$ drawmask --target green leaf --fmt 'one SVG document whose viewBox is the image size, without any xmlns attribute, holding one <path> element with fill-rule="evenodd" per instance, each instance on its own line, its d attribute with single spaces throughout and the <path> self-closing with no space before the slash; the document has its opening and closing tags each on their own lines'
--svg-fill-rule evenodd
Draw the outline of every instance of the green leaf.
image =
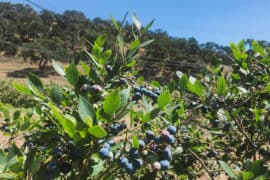
<svg viewBox="0 0 270 180">
<path fill-rule="evenodd" d="M 50 92 L 50 96 L 54 103 L 57 103 L 55 104 L 60 105 L 62 101 L 63 97 L 63 93 L 62 88 L 57 85 L 52 85 L 51 91 Z"/>
<path fill-rule="evenodd" d="M 68 81 L 71 85 L 76 86 L 77 83 L 79 79 L 79 75 L 80 75 L 78 70 L 74 64 L 70 64 L 65 70 L 66 74 L 66 77 Z"/>
<path fill-rule="evenodd" d="M 32 85 L 38 89 L 40 91 L 44 90 L 43 89 L 43 85 L 41 81 L 35 74 L 31 73 L 30 72 L 28 79 L 31 85 Z"/>
<path fill-rule="evenodd" d="M 234 43 L 231 43 L 231 46 L 230 44 L 232 52 L 234 57 L 237 61 L 240 61 L 242 58 L 241 52 L 238 48 Z"/>
<path fill-rule="evenodd" d="M 204 90 L 203 86 L 201 85 L 200 81 L 196 80 L 197 79 L 191 80 L 192 78 L 190 77 L 188 82 L 187 84 L 187 88 L 193 93 L 199 97 L 203 94 Z"/>
<path fill-rule="evenodd" d="M 96 177 L 94 176 L 100 175 L 98 174 L 104 170 L 104 167 L 105 161 L 99 161 L 97 164 L 92 166 L 93 171 L 91 175 L 91 176 Z"/>
<path fill-rule="evenodd" d="M 80 64 L 82 67 L 84 71 L 84 73 L 88 76 L 90 73 L 90 68 L 89 67 L 85 62 L 81 61 Z"/>
<path fill-rule="evenodd" d="M 153 24 L 155 20 L 154 19 L 152 20 L 144 27 L 143 26 L 142 33 L 143 33 L 147 32 L 151 27 Z"/>
<path fill-rule="evenodd" d="M 121 98 L 119 110 L 121 110 L 127 105 L 130 94 L 131 88 L 129 87 L 126 89 L 124 89 L 120 91 L 120 100 Z"/>
<path fill-rule="evenodd" d="M 110 16 L 111 20 L 114 26 L 117 31 L 120 29 L 118 24 L 115 19 L 111 14 Z"/>
<path fill-rule="evenodd" d="M 96 58 L 94 57 L 96 56 L 94 56 L 90 53 L 87 51 L 85 51 L 85 52 L 87 56 L 86 57 L 89 61 L 94 63 L 94 64 L 98 69 L 102 69 L 102 66 L 98 63 Z"/>
<path fill-rule="evenodd" d="M 12 166 L 17 164 L 19 161 L 18 156 L 16 155 L 14 156 L 7 162 L 5 166 L 5 170 L 7 170 L 12 167 Z"/>
<path fill-rule="evenodd" d="M 65 72 L 62 66 L 57 62 L 56 63 L 53 59 L 52 64 L 52 65 L 55 71 L 61 76 L 65 76 Z"/>
<path fill-rule="evenodd" d="M 136 60 L 132 60 L 127 64 L 125 65 L 128 67 L 134 67 L 132 66 L 136 65 L 137 60 L 136 62 Z"/>
<path fill-rule="evenodd" d="M 110 50 L 106 50 L 102 55 L 102 56 L 100 64 L 105 65 L 108 61 L 112 54 L 112 51 Z"/>
<path fill-rule="evenodd" d="M 121 100 L 120 91 L 121 90 L 117 89 L 112 92 L 106 97 L 104 102 L 103 103 L 103 108 L 105 113 L 109 115 L 113 115 L 119 108 L 121 104 Z"/>
<path fill-rule="evenodd" d="M 263 57 L 265 57 L 266 56 L 264 48 L 260 46 L 260 45 L 257 41 L 253 41 L 252 44 L 252 49 L 256 52 L 254 53 L 258 53 Z"/>
<path fill-rule="evenodd" d="M 138 149 L 140 145 L 139 146 L 138 137 L 134 135 L 132 137 L 132 144 L 134 148 Z"/>
<path fill-rule="evenodd" d="M 179 86 L 180 90 L 185 90 L 187 88 L 188 80 L 188 76 L 185 74 L 183 74 L 181 78 L 179 80 Z"/>
<path fill-rule="evenodd" d="M 79 115 L 83 122 L 89 126 L 87 127 L 91 127 L 93 122 L 94 124 L 96 121 L 96 114 L 94 109 L 92 105 L 87 99 L 82 96 L 80 96 L 79 99 L 79 105 L 78 109 Z"/>
<path fill-rule="evenodd" d="M 171 96 L 169 91 L 167 90 L 165 91 L 164 91 L 158 96 L 158 100 L 157 101 L 160 109 L 162 109 L 171 102 Z"/>
<path fill-rule="evenodd" d="M 107 135 L 107 132 L 101 127 L 97 125 L 94 126 L 89 128 L 88 131 L 90 134 L 98 138 L 102 138 Z"/>
<path fill-rule="evenodd" d="M 229 177 L 233 179 L 237 179 L 237 177 L 233 170 L 227 163 L 223 161 L 219 161 L 219 163 L 222 169 L 227 173 Z"/>
<path fill-rule="evenodd" d="M 70 119 L 65 118 L 59 111 L 57 107 L 54 106 L 52 102 L 49 102 L 48 104 L 52 111 L 52 113 L 53 117 L 57 119 L 59 123 L 62 127 L 65 133 L 66 132 L 71 138 L 76 139 L 76 124 L 73 123 L 75 122 L 68 120 Z"/>
<path fill-rule="evenodd" d="M 143 48 L 147 46 L 153 42 L 155 41 L 153 40 L 149 40 L 145 42 L 144 42 L 139 45 L 139 48 Z"/>
<path fill-rule="evenodd" d="M 16 174 L 6 173 L 0 173 L 0 179 L 6 180 L 11 179 L 13 180 L 18 178 L 16 178 L 17 175 Z"/>
<path fill-rule="evenodd" d="M 143 118 L 142 121 L 144 123 L 149 122 L 158 116 L 158 115 L 160 111 L 160 110 L 161 109 L 157 108 L 152 110 L 151 111 L 146 113 Z"/>
<path fill-rule="evenodd" d="M 102 47 L 104 45 L 105 41 L 106 41 L 105 36 L 101 35 L 99 35 L 95 41 L 94 44 L 94 46 Z"/>
<path fill-rule="evenodd" d="M 141 25 L 142 27 L 141 23 L 135 13 L 133 11 L 132 18 L 133 22 L 138 30 L 140 31 L 141 29 Z"/>
<path fill-rule="evenodd" d="M 241 174 L 242 175 L 242 179 L 245 180 L 253 180 L 254 178 L 254 174 L 251 172 L 247 171 L 243 171 Z"/>
<path fill-rule="evenodd" d="M 0 149 L 0 173 L 2 173 L 5 168 L 6 164 L 8 160 L 3 151 Z"/>
<path fill-rule="evenodd" d="M 24 94 L 29 95 L 31 96 L 32 94 L 31 90 L 27 87 L 14 81 L 13 83 L 13 87 L 20 92 Z"/>
<path fill-rule="evenodd" d="M 251 166 L 247 169 L 252 172 L 256 176 L 260 175 L 267 171 L 266 167 L 264 167 L 264 162 L 262 160 L 259 160 L 252 162 Z"/>
<path fill-rule="evenodd" d="M 140 44 L 140 41 L 137 39 L 133 40 L 130 44 L 129 49 L 131 51 L 133 51 L 133 50 L 138 48 Z"/>
<path fill-rule="evenodd" d="M 218 81 L 217 84 L 217 94 L 220 96 L 226 96 L 228 92 L 228 89 L 226 81 L 224 77 L 222 76 L 221 76 Z"/>
</svg>

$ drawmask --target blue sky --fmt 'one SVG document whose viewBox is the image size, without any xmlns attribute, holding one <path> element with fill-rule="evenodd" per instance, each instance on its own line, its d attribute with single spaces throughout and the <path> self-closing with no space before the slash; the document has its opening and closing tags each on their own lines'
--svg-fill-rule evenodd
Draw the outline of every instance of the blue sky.
<svg viewBox="0 0 270 180">
<path fill-rule="evenodd" d="M 99 17 L 109 19 L 111 13 L 116 19 L 121 20 L 127 11 L 130 12 L 135 12 L 144 25 L 145 24 L 154 18 L 156 20 L 151 30 L 160 29 L 165 31 L 170 35 L 176 37 L 182 37 L 186 38 L 190 37 L 194 37 L 201 43 L 212 41 L 225 45 L 229 45 L 230 42 L 237 42 L 244 38 L 253 38 L 259 40 L 266 40 L 270 41 L 270 0 L 166 0 L 168 1 L 160 0 L 82 0 L 31 0 L 34 2 L 42 6 L 47 9 L 60 13 L 68 9 L 77 10 L 84 12 L 86 16 L 92 19 L 95 17 Z M 24 0 L 11 0 L 8 2 L 21 3 L 28 3 Z M 129 16 L 129 20 L 131 20 L 131 16 Z"/>
</svg>

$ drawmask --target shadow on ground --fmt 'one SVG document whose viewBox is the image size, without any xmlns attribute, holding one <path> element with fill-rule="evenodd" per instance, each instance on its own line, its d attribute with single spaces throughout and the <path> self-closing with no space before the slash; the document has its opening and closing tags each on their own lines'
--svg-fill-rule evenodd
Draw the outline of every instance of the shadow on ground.
<svg viewBox="0 0 270 180">
<path fill-rule="evenodd" d="M 17 70 L 11 72 L 7 72 L 7 77 L 18 78 L 24 78 L 28 77 L 29 73 L 32 73 L 39 76 L 39 77 L 46 78 L 50 76 L 50 75 L 54 75 L 56 74 L 52 67 L 46 67 L 45 69 L 41 70 L 38 68 L 25 68 Z"/>
</svg>

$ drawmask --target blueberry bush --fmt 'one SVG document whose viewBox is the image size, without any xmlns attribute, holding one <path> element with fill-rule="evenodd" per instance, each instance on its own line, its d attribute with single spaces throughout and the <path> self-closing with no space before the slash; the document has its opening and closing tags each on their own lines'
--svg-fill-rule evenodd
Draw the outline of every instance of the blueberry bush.
<svg viewBox="0 0 270 180">
<path fill-rule="evenodd" d="M 112 18 L 117 34 L 115 46 L 113 50 L 103 48 L 106 41 L 105 36 L 99 36 L 91 45 L 91 49 L 85 52 L 87 61 L 80 62 L 81 69 L 72 64 L 64 68 L 53 60 L 53 68 L 69 82 L 70 86 L 66 87 L 52 86 L 45 91 L 42 83 L 36 75 L 30 73 L 28 87 L 14 82 L 14 87 L 21 92 L 34 98 L 35 104 L 32 110 L 26 113 L 17 111 L 12 114 L 2 103 L 0 109 L 7 121 L 1 128 L 7 132 L 12 130 L 11 137 L 20 136 L 24 141 L 23 146 L 19 147 L 11 141 L 9 145 L 0 151 L 0 179 L 161 179 L 194 179 L 206 175 L 211 180 L 223 173 L 231 179 L 269 179 L 269 165 L 270 151 L 269 147 L 270 127 L 269 117 L 270 107 L 269 101 L 270 86 L 269 81 L 270 49 L 264 49 L 255 40 L 249 50 L 242 42 L 230 45 L 234 55 L 233 64 L 233 71 L 229 74 L 222 73 L 223 67 L 217 62 L 209 67 L 209 72 L 202 74 L 197 74 L 196 77 L 177 71 L 175 79 L 162 86 L 156 81 L 148 83 L 137 75 L 136 66 L 137 52 L 154 41 L 152 40 L 142 42 L 143 35 L 150 27 L 152 22 L 143 27 L 137 17 L 133 15 L 134 26 L 131 37 L 125 37 L 122 32 L 121 25 Z"/>
</svg>

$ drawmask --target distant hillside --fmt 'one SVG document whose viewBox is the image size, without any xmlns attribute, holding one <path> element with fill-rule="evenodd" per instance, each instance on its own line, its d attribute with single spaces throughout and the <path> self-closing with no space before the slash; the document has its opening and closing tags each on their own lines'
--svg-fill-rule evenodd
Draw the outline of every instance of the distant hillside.
<svg viewBox="0 0 270 180">
<path fill-rule="evenodd" d="M 111 21 L 99 18 L 89 19 L 81 12 L 77 11 L 66 11 L 62 14 L 58 14 L 50 11 L 45 10 L 38 13 L 30 5 L 15 4 L 4 2 L 0 2 L 0 51 L 7 56 L 12 56 L 16 55 L 34 62 L 38 62 L 41 70 L 51 58 L 61 61 L 71 61 L 76 62 L 83 59 L 82 52 L 88 45 L 87 40 L 92 43 L 100 33 L 107 37 L 107 48 L 113 48 L 114 46 L 116 32 Z M 145 49 L 142 57 L 144 64 L 149 64 L 153 63 L 153 59 L 158 59 L 155 63 L 156 67 L 164 66 L 163 68 L 174 71 L 175 67 L 168 64 L 178 64 L 178 67 L 184 70 L 190 70 L 186 65 L 192 66 L 192 64 L 201 65 L 210 63 L 220 58 L 224 64 L 230 64 L 231 52 L 229 47 L 219 45 L 213 42 L 209 42 L 204 44 L 199 44 L 195 38 L 178 38 L 169 36 L 165 31 L 162 30 L 148 31 L 143 37 L 144 40 L 149 39 L 153 39 L 156 41 Z M 131 39 L 133 26 L 127 22 L 123 22 L 123 26 L 124 34 L 127 42 Z M 152 76 L 145 65 L 141 72 Z M 153 72 L 157 73 L 157 70 Z"/>
</svg>

